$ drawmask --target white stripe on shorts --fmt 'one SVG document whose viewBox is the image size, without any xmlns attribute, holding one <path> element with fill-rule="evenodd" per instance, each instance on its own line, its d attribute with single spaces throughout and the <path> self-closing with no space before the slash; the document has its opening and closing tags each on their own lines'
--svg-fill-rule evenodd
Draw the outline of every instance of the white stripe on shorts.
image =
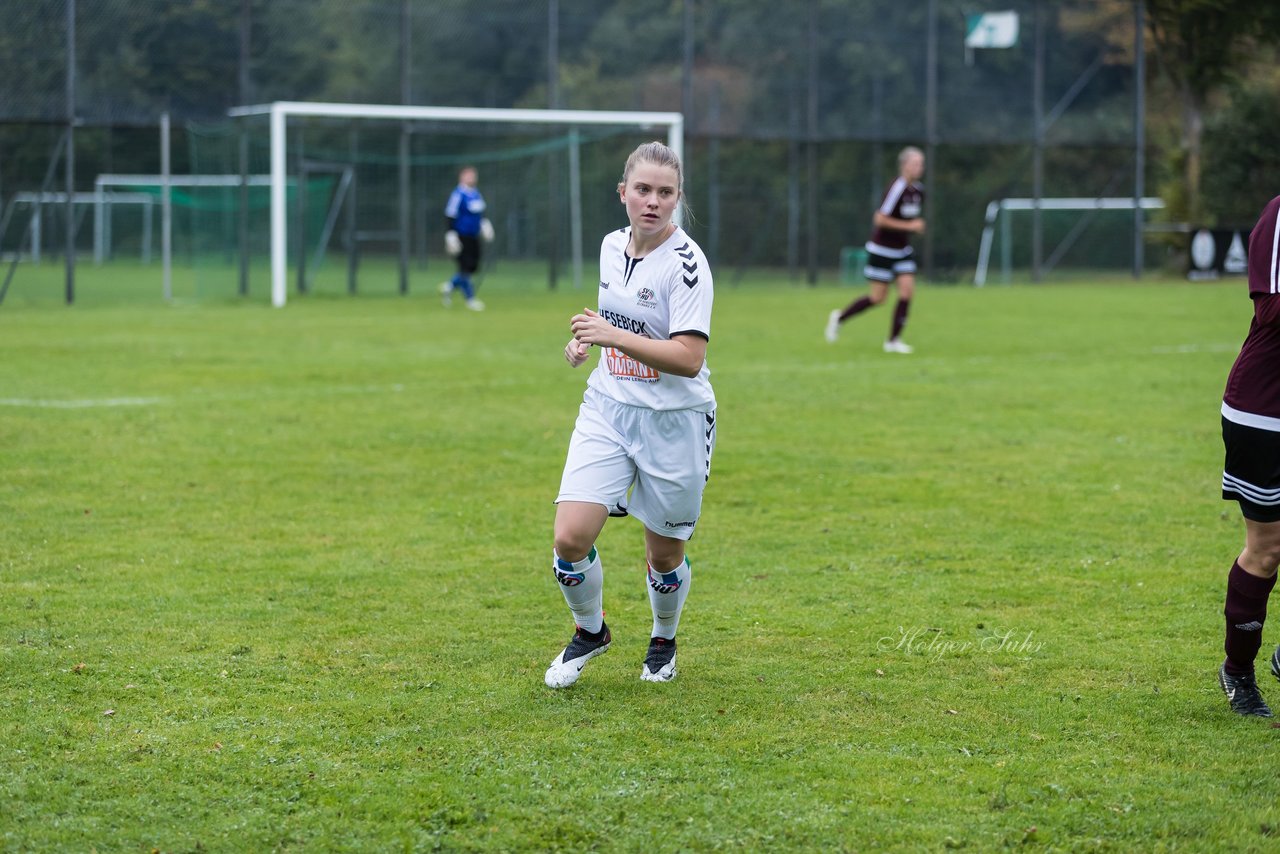
<svg viewBox="0 0 1280 854">
<path fill-rule="evenodd" d="M 1222 488 L 1224 492 L 1236 493 L 1256 504 L 1266 506 L 1280 506 L 1280 489 L 1263 489 L 1224 472 L 1222 480 Z"/>
</svg>

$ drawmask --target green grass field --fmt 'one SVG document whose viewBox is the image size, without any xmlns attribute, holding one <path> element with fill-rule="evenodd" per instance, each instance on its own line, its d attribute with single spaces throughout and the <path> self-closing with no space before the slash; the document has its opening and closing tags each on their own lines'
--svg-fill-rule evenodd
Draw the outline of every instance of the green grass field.
<svg viewBox="0 0 1280 854">
<path fill-rule="evenodd" d="M 719 284 L 709 359 L 719 400 L 719 444 L 692 559 L 695 580 L 681 626 L 680 678 L 663 686 L 638 680 L 650 623 L 639 523 L 614 519 L 600 541 L 614 645 L 569 691 L 546 690 L 541 674 L 573 629 L 550 570 L 552 502 L 586 373 L 562 362 L 568 316 L 595 295 L 493 275 L 484 314 L 441 309 L 424 277 L 412 296 L 310 297 L 273 311 L 262 300 L 161 303 L 155 270 L 84 270 L 79 304 L 59 307 L 60 268 L 21 271 L 0 313 L 0 846 L 13 851 L 483 850 L 1276 850 L 1280 845 L 1278 735 L 1268 722 L 1233 717 L 1216 686 L 1225 574 L 1243 539 L 1238 510 L 1220 501 L 1219 395 L 1251 311 L 1242 282 L 922 287 L 908 332 L 915 356 L 881 354 L 888 309 L 853 320 L 836 346 L 821 340 L 826 313 L 860 291 L 755 280 Z"/>
</svg>

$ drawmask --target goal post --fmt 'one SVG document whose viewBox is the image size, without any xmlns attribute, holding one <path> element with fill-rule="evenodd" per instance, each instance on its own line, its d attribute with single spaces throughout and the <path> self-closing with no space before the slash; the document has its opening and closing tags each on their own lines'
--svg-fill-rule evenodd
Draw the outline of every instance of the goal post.
<svg viewBox="0 0 1280 854">
<path fill-rule="evenodd" d="M 1078 212 L 1082 215 L 1074 227 L 1068 232 L 1047 264 L 1051 268 L 1079 235 L 1093 214 L 1100 211 L 1132 211 L 1139 207 L 1143 210 L 1163 209 L 1164 201 L 1156 197 L 1144 197 L 1136 201 L 1133 197 L 1044 197 L 1038 198 L 1006 198 L 993 201 L 987 205 L 974 278 L 974 285 L 981 288 L 986 283 L 997 223 L 1001 226 L 1001 268 L 1006 282 L 1010 274 L 1013 242 L 1010 213 L 1039 210 Z"/>
<path fill-rule="evenodd" d="M 608 126 L 644 129 L 665 128 L 668 145 L 683 158 L 683 115 L 677 112 L 653 112 L 476 108 L 278 101 L 273 103 L 232 108 L 228 114 L 231 118 L 267 117 L 269 124 L 270 235 L 271 294 L 273 307 L 283 307 L 287 299 L 287 257 L 288 238 L 286 186 L 289 118 L 356 119 L 408 122 L 480 123 L 558 127 L 573 132 L 584 126 Z M 577 198 L 578 176 L 571 173 L 575 158 L 570 154 L 570 216 L 575 252 L 581 247 L 581 205 Z"/>
</svg>

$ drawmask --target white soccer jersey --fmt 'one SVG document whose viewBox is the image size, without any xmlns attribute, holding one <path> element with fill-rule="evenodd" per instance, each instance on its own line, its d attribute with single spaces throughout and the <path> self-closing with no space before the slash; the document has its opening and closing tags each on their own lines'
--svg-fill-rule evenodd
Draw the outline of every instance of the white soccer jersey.
<svg viewBox="0 0 1280 854">
<path fill-rule="evenodd" d="M 659 247 L 640 260 L 630 258 L 626 252 L 630 236 L 630 227 L 609 233 L 602 242 L 600 260 L 599 313 L 614 326 L 657 340 L 670 340 L 673 334 L 690 333 L 709 339 L 714 286 L 709 265 L 697 244 L 679 226 Z M 620 403 L 658 410 L 686 409 L 707 412 L 714 411 L 716 405 L 705 361 L 697 376 L 690 378 L 660 372 L 612 348 L 604 347 L 587 385 Z"/>
</svg>

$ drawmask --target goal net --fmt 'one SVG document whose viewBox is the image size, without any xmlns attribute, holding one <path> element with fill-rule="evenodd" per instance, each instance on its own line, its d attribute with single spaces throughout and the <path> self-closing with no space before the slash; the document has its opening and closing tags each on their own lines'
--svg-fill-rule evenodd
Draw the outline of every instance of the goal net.
<svg viewBox="0 0 1280 854">
<path fill-rule="evenodd" d="M 679 113 L 491 109 L 280 102 L 234 109 L 227 124 L 190 133 L 192 171 L 239 177 L 220 189 L 220 203 L 203 215 L 203 278 L 218 280 L 201 290 L 270 295 L 273 305 L 284 306 L 290 294 L 394 293 L 431 292 L 454 271 L 444 246 L 444 205 L 463 165 L 475 166 L 497 238 L 485 251 L 478 281 L 502 268 L 527 286 L 544 282 L 581 286 L 588 258 L 594 261 L 596 241 L 606 231 L 626 224 L 615 190 L 627 154 L 642 142 L 659 138 L 680 152 L 684 125 Z"/>
</svg>

